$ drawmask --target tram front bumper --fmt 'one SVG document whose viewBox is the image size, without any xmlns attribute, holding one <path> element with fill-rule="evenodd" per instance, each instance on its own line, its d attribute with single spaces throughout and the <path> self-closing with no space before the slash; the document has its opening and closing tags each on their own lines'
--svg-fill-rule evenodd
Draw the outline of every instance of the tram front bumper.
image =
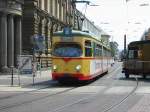
<svg viewBox="0 0 150 112">
<path fill-rule="evenodd" d="M 66 73 L 52 73 L 52 79 L 54 80 L 58 80 L 63 79 L 61 80 L 65 79 L 63 80 L 67 79 L 65 80 L 70 79 L 74 79 L 83 81 L 81 80 L 85 81 L 83 80 L 89 80 L 93 78 L 89 75 L 84 76 L 86 75 L 83 74 L 77 73 L 72 74 L 68 73 L 70 74 Z"/>
</svg>

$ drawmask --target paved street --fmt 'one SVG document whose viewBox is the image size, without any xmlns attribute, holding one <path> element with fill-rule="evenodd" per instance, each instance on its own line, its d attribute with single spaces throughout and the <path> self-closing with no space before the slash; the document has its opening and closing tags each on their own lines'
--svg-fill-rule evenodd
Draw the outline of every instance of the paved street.
<svg viewBox="0 0 150 112">
<path fill-rule="evenodd" d="M 150 82 L 149 78 L 145 80 L 138 76 L 138 83 L 133 75 L 130 79 L 125 79 L 123 74 L 121 72 L 121 63 L 116 63 L 113 68 L 109 72 L 109 74 L 107 74 L 93 82 L 92 83 L 80 86 L 70 85 L 72 86 L 66 86 L 58 84 L 56 81 L 52 81 L 49 75 L 49 71 L 43 71 L 41 75 L 38 75 L 35 79 L 35 85 L 32 85 L 32 78 L 24 76 L 21 77 L 22 82 L 21 86 L 17 86 L 17 79 L 16 84 L 14 87 L 9 86 L 8 79 L 10 76 L 1 76 L 0 79 L 1 83 L 0 90 L 0 112 L 150 112 L 149 102 L 150 98 Z"/>
</svg>

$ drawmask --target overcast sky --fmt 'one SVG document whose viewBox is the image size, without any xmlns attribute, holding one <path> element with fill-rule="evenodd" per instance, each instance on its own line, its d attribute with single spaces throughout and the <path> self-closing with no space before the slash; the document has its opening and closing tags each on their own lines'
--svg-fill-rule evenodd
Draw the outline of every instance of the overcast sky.
<svg viewBox="0 0 150 112">
<path fill-rule="evenodd" d="M 119 45 L 119 49 L 123 49 L 123 38 L 124 34 L 127 34 L 127 43 L 128 43 L 135 40 L 140 40 L 140 38 L 142 34 L 150 25 L 150 0 L 129 0 L 126 4 L 126 0 L 90 0 L 91 2 L 91 4 L 100 5 L 98 6 L 87 6 L 87 9 L 85 4 L 77 4 L 77 8 L 88 17 L 91 21 L 95 21 L 93 22 L 100 27 L 109 34 L 113 35 L 112 36 L 111 40 L 116 41 Z"/>
</svg>

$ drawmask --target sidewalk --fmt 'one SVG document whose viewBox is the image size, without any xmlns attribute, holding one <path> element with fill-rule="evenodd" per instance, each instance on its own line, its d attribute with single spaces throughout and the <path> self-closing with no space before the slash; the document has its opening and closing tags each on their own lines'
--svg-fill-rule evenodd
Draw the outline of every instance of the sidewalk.
<svg viewBox="0 0 150 112">
<path fill-rule="evenodd" d="M 13 81 L 13 86 L 11 85 L 12 81 L 11 83 L 12 76 L 11 74 L 7 75 L 9 74 L 5 75 L 0 75 L 0 92 L 5 91 L 30 91 L 44 87 L 49 86 L 50 86 L 51 82 L 52 84 L 53 82 L 51 79 L 51 70 L 44 70 L 46 71 L 41 71 L 41 74 L 40 71 L 37 71 L 36 76 L 34 78 L 34 85 L 33 82 L 33 78 L 31 74 L 21 75 L 20 76 L 17 74 L 12 75 L 14 76 Z M 19 83 L 19 76 L 20 78 L 20 86 Z"/>
</svg>

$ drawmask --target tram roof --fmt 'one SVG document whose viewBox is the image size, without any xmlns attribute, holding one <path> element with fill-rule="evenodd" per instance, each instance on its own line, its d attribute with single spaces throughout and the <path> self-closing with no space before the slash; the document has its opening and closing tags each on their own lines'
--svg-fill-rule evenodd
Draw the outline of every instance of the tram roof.
<svg viewBox="0 0 150 112">
<path fill-rule="evenodd" d="M 97 39 L 95 36 L 90 33 L 89 33 L 82 31 L 72 30 L 71 36 L 87 36 L 88 37 Z M 65 36 L 63 32 L 64 31 L 57 31 L 59 32 L 54 32 L 53 36 Z"/>
<path fill-rule="evenodd" d="M 99 38 L 93 35 L 93 34 L 82 31 L 72 30 L 71 36 L 86 36 L 86 37 L 95 39 L 99 41 L 100 41 L 102 40 L 98 39 Z M 54 38 L 56 36 L 65 36 L 63 32 L 64 31 L 56 31 L 58 32 L 54 32 L 53 34 Z M 109 47 L 107 47 L 104 43 L 103 45 L 104 47 L 109 49 Z"/>
<path fill-rule="evenodd" d="M 129 44 L 130 45 L 135 45 L 138 44 L 136 45 L 143 44 L 150 44 L 150 40 L 144 40 L 140 41 L 134 41 Z"/>
</svg>

